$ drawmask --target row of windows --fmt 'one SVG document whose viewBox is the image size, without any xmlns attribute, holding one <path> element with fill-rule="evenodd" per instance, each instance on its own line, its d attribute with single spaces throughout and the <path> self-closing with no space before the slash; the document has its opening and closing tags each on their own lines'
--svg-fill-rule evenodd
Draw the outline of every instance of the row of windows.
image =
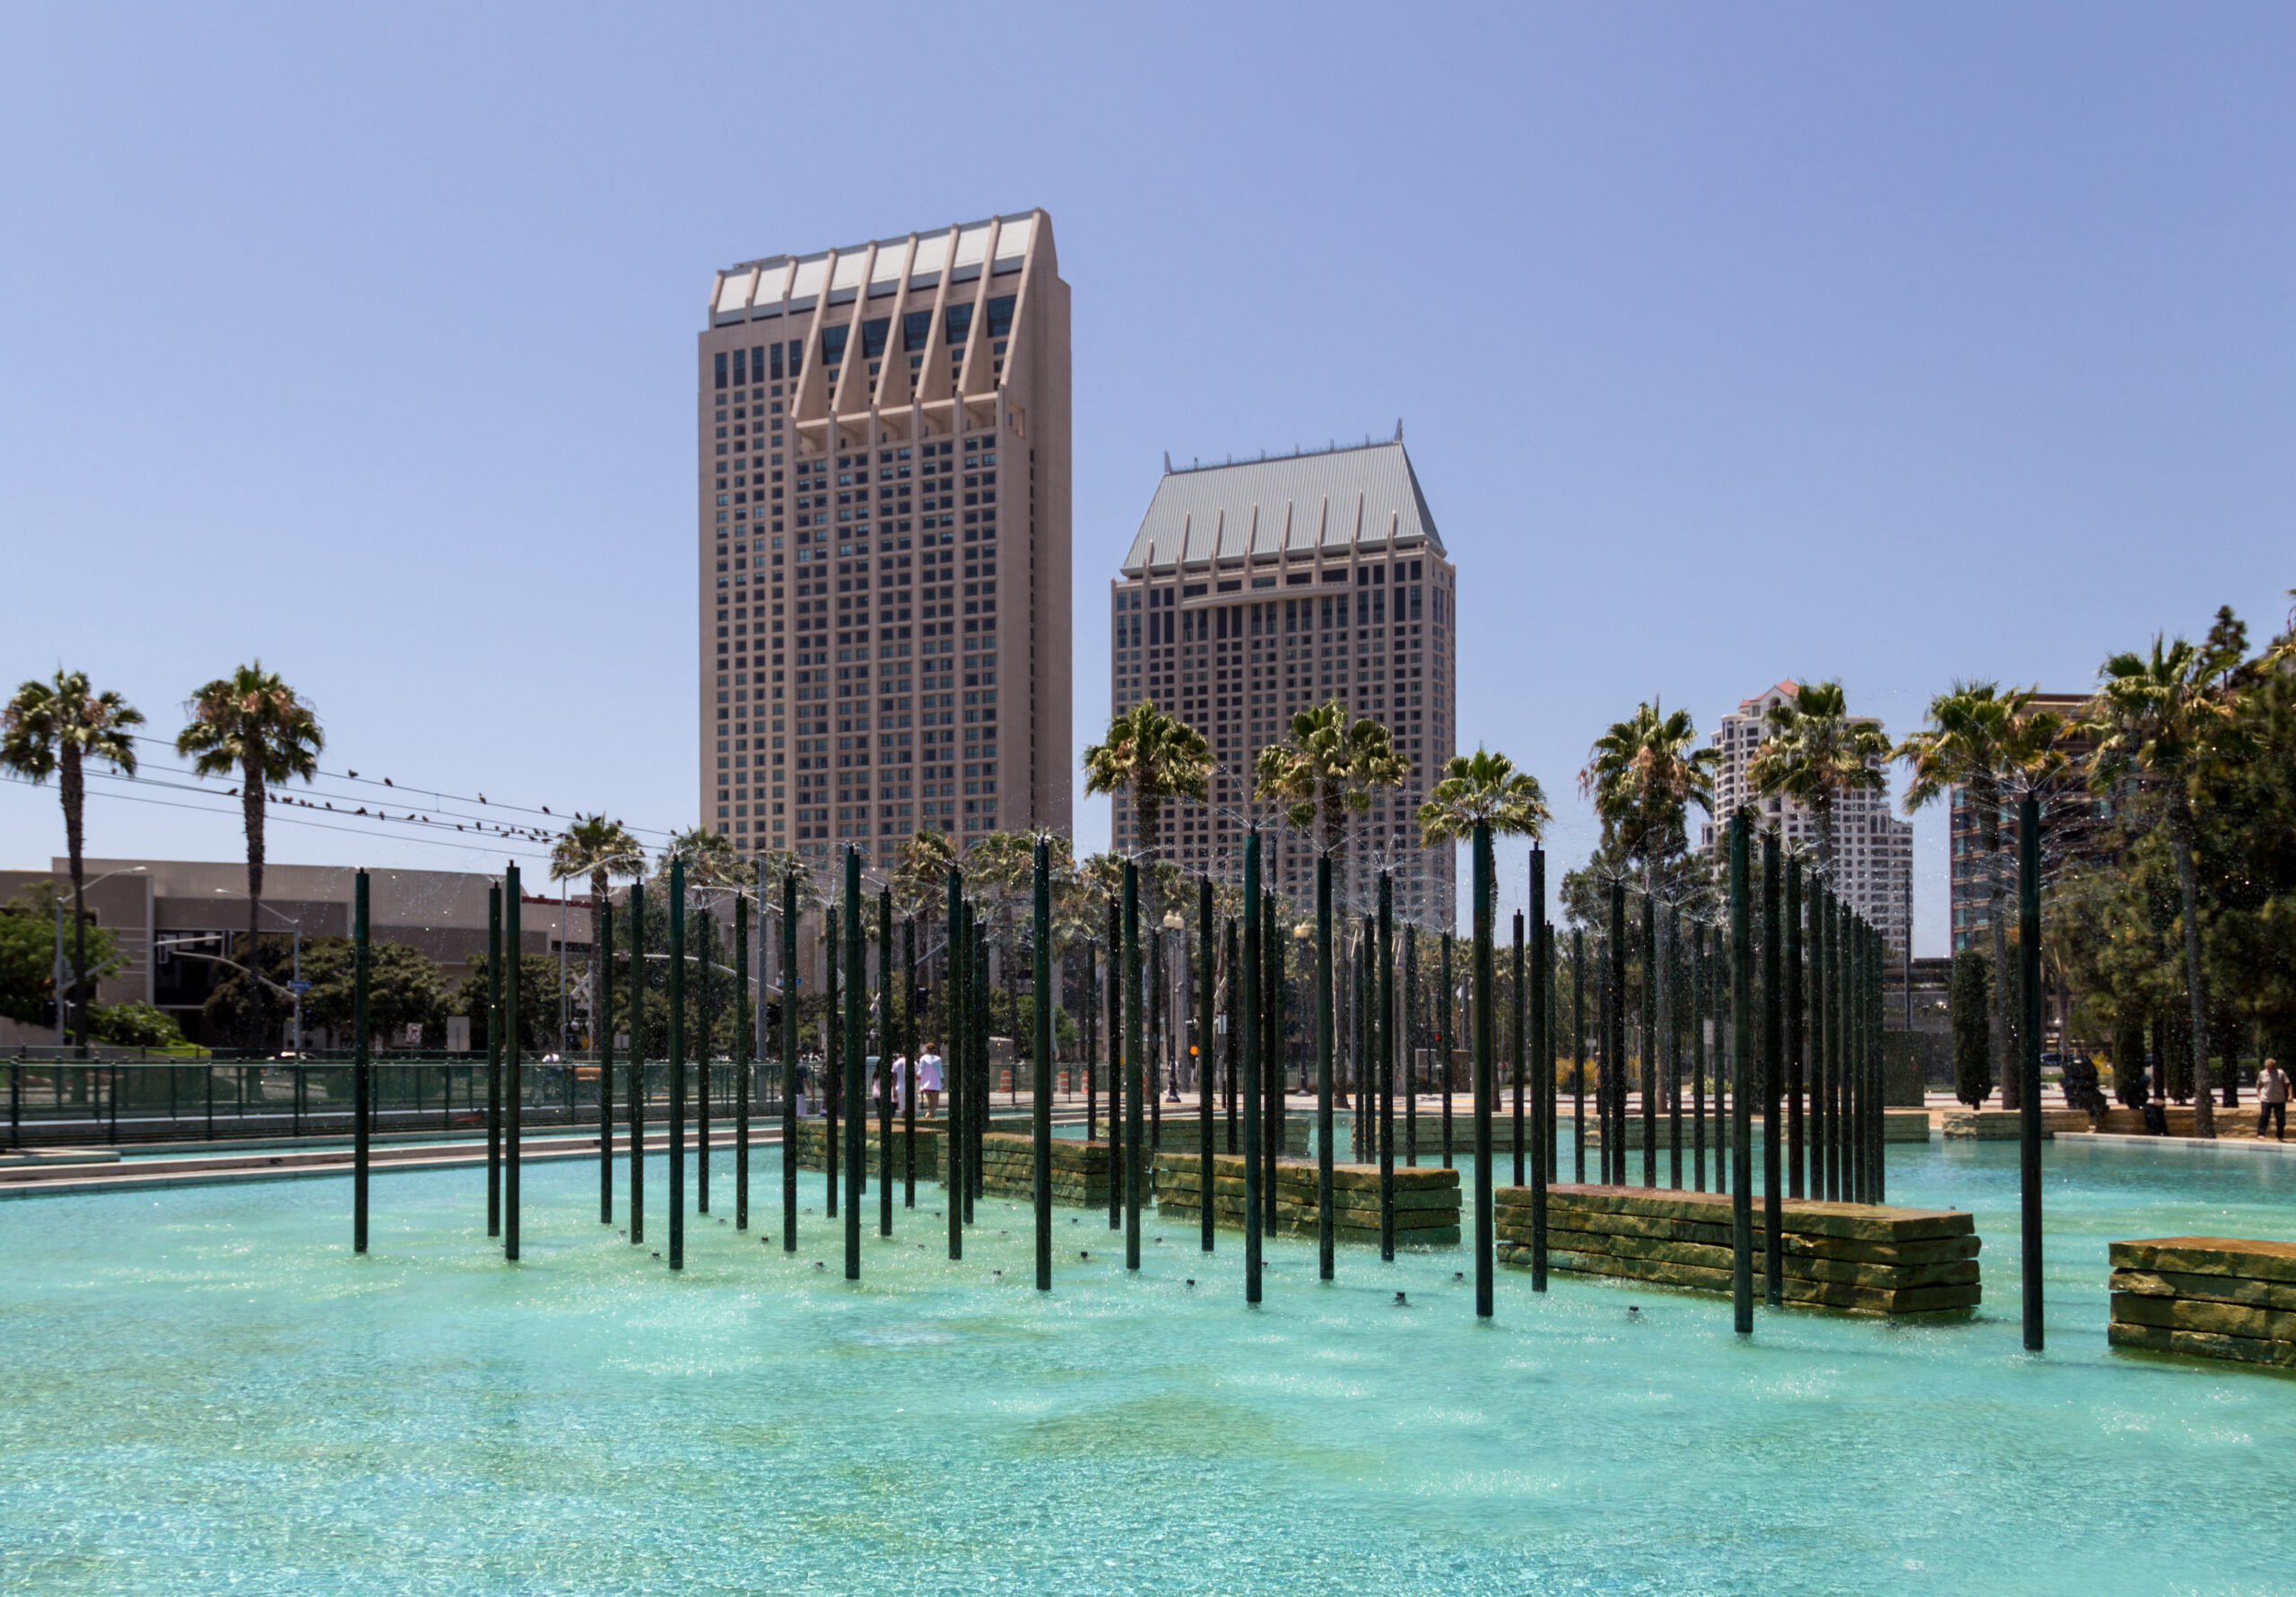
<svg viewBox="0 0 2296 1597">
<path fill-rule="evenodd" d="M 799 339 L 718 352 L 714 358 L 714 387 L 721 390 L 761 382 L 797 378 L 802 373 L 804 340 Z M 976 308 L 970 300 L 948 304 L 944 313 L 944 339 L 952 351 L 967 343 Z M 840 365 L 850 343 L 851 322 L 822 327 L 819 334 L 822 362 L 833 369 Z M 909 312 L 903 318 L 903 352 L 920 353 L 926 350 L 931 330 L 931 311 Z M 987 325 L 992 339 L 1006 339 L 1010 330 L 1017 296 L 993 297 L 987 303 Z M 878 360 L 885 353 L 891 327 L 890 317 L 865 319 L 861 325 L 865 359 Z"/>
</svg>

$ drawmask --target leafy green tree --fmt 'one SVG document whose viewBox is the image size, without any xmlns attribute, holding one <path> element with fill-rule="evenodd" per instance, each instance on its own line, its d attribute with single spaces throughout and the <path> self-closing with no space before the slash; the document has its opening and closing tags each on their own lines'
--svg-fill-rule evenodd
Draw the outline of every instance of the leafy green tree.
<svg viewBox="0 0 2296 1597">
<path fill-rule="evenodd" d="M 1994 1086 L 1994 1061 L 1988 998 L 1992 973 L 1986 955 L 1978 950 L 1965 948 L 1953 956 L 1949 998 L 1956 1098 L 1972 1109 L 1982 1106 Z"/>
<path fill-rule="evenodd" d="M 184 1045 L 183 1033 L 173 1017 L 153 1006 L 138 1001 L 126 1001 L 113 1004 L 93 1006 L 92 1022 L 95 1035 L 105 1043 L 122 1047 L 171 1048 Z"/>
<path fill-rule="evenodd" d="M 1264 746 L 1257 762 L 1257 794 L 1260 801 L 1286 805 L 1286 822 L 1295 829 L 1313 835 L 1319 853 L 1331 858 L 1341 910 L 1353 901 L 1347 846 L 1347 816 L 1369 810 L 1372 788 L 1401 785 L 1410 773 L 1411 761 L 1396 749 L 1391 733 L 1383 724 L 1368 716 L 1351 719 L 1347 707 L 1337 699 L 1294 713 L 1286 742 Z"/>
<path fill-rule="evenodd" d="M 2201 897 L 2196 855 L 2197 824 L 2194 794 L 2213 766 L 2238 752 L 2237 699 L 2229 679 L 2242 664 L 2246 640 L 2228 612 L 2203 647 L 2155 636 L 2149 655 L 2128 651 L 2109 657 L 2101 669 L 2099 690 L 2082 727 L 2096 740 L 2091 760 L 2091 782 L 2100 794 L 2114 795 L 2129 786 L 2150 785 L 2159 793 L 2179 892 L 2189 1018 L 2190 1065 L 2195 1087 L 2195 1133 L 2205 1138 L 2216 1133 L 2208 1072 L 2208 994 L 2202 951 Z"/>
<path fill-rule="evenodd" d="M 28 1026 L 53 1024 L 57 1014 L 55 932 L 57 890 L 52 880 L 28 883 L 0 911 L 0 1014 Z M 112 958 L 117 944 L 111 933 L 97 925 L 85 924 L 86 957 L 99 969 Z"/>
<path fill-rule="evenodd" d="M 520 1049 L 531 1058 L 553 1049 L 558 1033 L 560 1009 L 560 964 L 553 956 L 524 953 L 519 965 L 517 1026 Z M 483 950 L 471 956 L 470 970 L 452 993 L 452 1011 L 471 1018 L 474 1046 L 483 1037 L 489 993 L 489 957 Z M 651 1054 L 659 1058 L 667 1049 L 658 1039 Z M 665 937 L 648 942 L 657 951 L 667 945 Z"/>
<path fill-rule="evenodd" d="M 1801 803 L 1810 815 L 1816 834 L 1820 869 L 1829 881 L 1834 879 L 1834 829 L 1839 803 L 1853 794 L 1880 790 L 1886 785 L 1883 766 L 1892 751 L 1887 737 L 1872 720 L 1850 717 L 1840 681 L 1799 685 L 1795 697 L 1772 706 L 1765 717 L 1770 731 L 1747 768 L 1748 780 L 1763 796 L 1782 795 Z"/>
<path fill-rule="evenodd" d="M 1478 824 L 1487 824 L 1494 836 L 1511 835 L 1542 836 L 1551 815 L 1539 782 L 1531 774 L 1517 770 L 1509 756 L 1480 748 L 1472 755 L 1455 756 L 1418 814 L 1423 847 L 1467 838 Z"/>
<path fill-rule="evenodd" d="M 1163 804 L 1178 798 L 1205 803 L 1213 763 L 1210 745 L 1202 733 L 1185 723 L 1157 709 L 1151 699 L 1112 718 L 1104 742 L 1088 746 L 1083 754 L 1087 794 L 1127 793 L 1132 802 L 1142 855 L 1152 862 L 1160 856 L 1160 820 Z"/>
<path fill-rule="evenodd" d="M 248 862 L 248 933 L 245 946 L 251 962 L 260 959 L 259 916 L 265 864 L 265 819 L 269 788 L 299 777 L 311 781 L 325 739 L 314 711 L 276 673 L 265 671 L 257 659 L 198 688 L 187 707 L 190 719 L 176 738 L 177 753 L 188 757 L 199 776 L 239 777 Z M 246 1011 L 249 1047 L 258 1046 L 257 1036 L 268 1006 L 259 987 Z"/>
<path fill-rule="evenodd" d="M 1961 789 L 1971 812 L 1987 874 L 1995 1001 L 1996 1054 L 2013 1057 L 2016 1021 L 2008 1010 L 2011 979 L 2007 947 L 2009 859 L 2003 820 L 2007 798 L 2031 790 L 2063 766 L 2057 746 L 2063 718 L 2031 707 L 2036 689 L 2003 690 L 1996 681 L 1957 682 L 1928 706 L 1928 725 L 1900 742 L 1893 753 L 1911 768 L 1903 806 L 1909 814 Z M 2013 1069 L 2003 1077 L 2003 1107 L 2019 1107 L 2018 1077 Z"/>
<path fill-rule="evenodd" d="M 0 716 L 0 769 L 37 785 L 57 774 L 74 897 L 74 973 L 72 1000 L 79 1008 L 75 1038 L 83 1052 L 89 1040 L 87 923 L 84 902 L 83 837 L 85 762 L 94 759 L 132 777 L 137 764 L 131 728 L 144 724 L 145 717 L 116 691 L 93 692 L 86 674 L 57 670 L 51 681 L 26 681 Z"/>
</svg>

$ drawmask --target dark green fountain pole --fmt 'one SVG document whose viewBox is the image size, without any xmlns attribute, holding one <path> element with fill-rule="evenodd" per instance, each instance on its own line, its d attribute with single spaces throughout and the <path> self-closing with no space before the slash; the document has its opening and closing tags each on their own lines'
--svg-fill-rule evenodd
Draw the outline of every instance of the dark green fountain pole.
<svg viewBox="0 0 2296 1597">
<path fill-rule="evenodd" d="M 1052 1289 L 1051 1127 L 1053 1025 L 1050 897 L 1048 842 L 1040 835 L 1035 846 L 1033 864 L 1034 1002 L 1032 1093 L 1033 1188 L 1036 1227 L 1036 1286 L 1040 1292 Z"/>
<path fill-rule="evenodd" d="M 1835 974 L 1836 933 L 1834 900 L 1822 876 L 1813 878 L 1811 883 L 1814 1036 L 1813 1039 L 1813 1118 L 1810 1180 L 1811 1195 L 1829 1202 L 1839 1198 L 1837 1135 Z"/>
<path fill-rule="evenodd" d="M 1751 1129 L 1748 1102 L 1752 1046 L 1752 958 L 1749 873 L 1750 820 L 1743 809 L 1731 817 L 1728 889 L 1731 933 L 1731 1057 L 1729 1062 L 1734 1323 L 1737 1334 L 1751 1334 L 1754 1326 L 1752 1275 L 1752 1237 Z"/>
<path fill-rule="evenodd" d="M 1788 1196 L 1798 1200 L 1805 1195 L 1804 1154 L 1805 1126 L 1804 1106 L 1805 1074 L 1804 1052 L 1805 1047 L 1802 875 L 1799 857 L 1791 857 L 1786 862 L 1784 926 L 1784 1002 L 1786 1020 L 1787 1117 L 1786 1149 Z"/>
<path fill-rule="evenodd" d="M 751 1041 L 752 1035 L 750 982 L 750 916 L 748 896 L 736 892 L 735 904 L 734 955 L 735 995 L 733 1055 L 735 1076 L 735 1229 L 746 1231 L 749 1216 L 752 1082 Z"/>
<path fill-rule="evenodd" d="M 1319 1279 L 1328 1281 L 1335 1278 L 1335 1255 L 1334 1169 L 1334 1055 L 1333 889 L 1331 859 L 1327 854 L 1319 854 L 1317 861 L 1316 982 L 1316 1011 L 1318 1078 L 1318 1220 Z M 1205 1211 L 1208 1215 L 1210 1184 L 1207 1174 Z"/>
<path fill-rule="evenodd" d="M 1862 1203 L 1868 1201 L 1864 1122 L 1866 1108 L 1865 1086 L 1861 991 L 1863 979 L 1862 936 L 1863 923 L 1854 909 L 1849 909 L 1845 922 L 1843 998 L 1844 1027 L 1844 1080 L 1848 1106 L 1846 1119 L 1845 1159 L 1848 1169 L 1846 1183 L 1849 1201 Z"/>
<path fill-rule="evenodd" d="M 1108 1103 L 1109 1169 L 1109 1219 L 1110 1231 L 1122 1230 L 1125 1200 L 1123 1112 L 1123 1082 L 1126 1051 L 1124 1040 L 1126 1014 L 1132 1002 L 1123 979 L 1123 934 L 1121 890 L 1110 897 L 1108 906 L 1109 971 L 1106 1006 L 1109 1061 Z"/>
<path fill-rule="evenodd" d="M 1657 1099 L 1658 1089 L 1656 1053 L 1657 1026 L 1656 996 L 1659 982 L 1656 897 L 1647 892 L 1643 897 L 1640 937 L 1640 966 L 1639 1075 L 1641 1096 L 1641 1115 L 1643 1186 L 1656 1190 L 1658 1184 Z"/>
<path fill-rule="evenodd" d="M 1261 893 L 1260 836 L 1256 828 L 1247 830 L 1244 855 L 1244 947 L 1242 958 L 1242 1071 L 1243 1074 L 1246 1248 L 1245 1289 L 1248 1305 L 1262 1301 L 1263 1222 L 1260 1186 L 1264 1117 L 1258 1111 L 1261 1086 L 1262 927 L 1258 907 Z"/>
<path fill-rule="evenodd" d="M 519 1027 L 522 966 L 521 892 L 517 865 L 507 864 L 502 890 L 505 910 L 504 934 L 504 1078 L 506 1106 L 503 1174 L 505 1258 L 511 1263 L 519 1259 L 520 1212 L 520 1158 L 523 1103 Z"/>
<path fill-rule="evenodd" d="M 1693 1189 L 1703 1193 L 1707 1189 L 1705 1084 L 1709 1063 L 1706 1030 L 1714 1009 L 1710 1002 L 1711 974 L 1708 946 L 1708 927 L 1702 919 L 1693 923 L 1692 941 L 1692 1112 Z"/>
<path fill-rule="evenodd" d="M 370 976 L 370 874 L 361 868 L 354 876 L 353 933 L 354 941 L 353 1046 L 354 1158 L 353 1205 L 353 1247 L 356 1254 L 367 1253 L 369 1239 L 370 1167 L 372 1094 L 369 1008 Z"/>
<path fill-rule="evenodd" d="M 903 1107 L 903 1207 L 914 1210 L 916 1195 L 916 1109 L 918 1096 L 918 1062 L 921 1055 L 922 1037 L 917 965 L 917 925 L 914 915 L 903 918 L 903 948 L 905 1044 L 904 1056 L 908 1063 Z"/>
<path fill-rule="evenodd" d="M 1394 941 L 1392 874 L 1382 869 L 1378 878 L 1378 915 L 1377 952 L 1378 981 L 1374 1023 L 1377 1046 L 1375 1056 L 1378 1072 L 1379 1136 L 1378 1153 L 1379 1181 L 1381 1262 L 1393 1262 L 1395 1255 L 1395 1174 L 1393 1122 L 1394 1058 Z"/>
<path fill-rule="evenodd" d="M 878 905 L 878 1060 L 880 1156 L 878 1163 L 881 1237 L 893 1236 L 893 1133 L 892 1066 L 896 1050 L 894 1008 L 892 912 L 890 886 L 881 890 Z"/>
<path fill-rule="evenodd" d="M 1217 941 L 1213 889 L 1209 875 L 1199 878 L 1197 911 L 1200 971 L 1197 1035 L 1198 1136 L 1200 1246 L 1206 1254 L 1214 1251 L 1214 1193 L 1213 1107 L 1214 1088 L 1213 1042 L 1215 1016 Z"/>
<path fill-rule="evenodd" d="M 1439 1002 L 1442 1018 L 1439 1043 L 1439 1071 L 1442 1094 L 1441 1114 L 1442 1160 L 1444 1168 L 1454 1167 L 1454 1127 L 1452 1098 L 1454 1083 L 1453 1062 L 1455 1046 L 1454 1017 L 1459 1010 L 1453 964 L 1454 934 L 1447 931 L 1442 936 L 1440 950 L 1440 970 L 1442 987 Z"/>
<path fill-rule="evenodd" d="M 2041 1146 L 2039 1059 L 2042 1021 L 2040 942 L 2042 933 L 2039 872 L 2041 816 L 2038 799 L 2029 794 L 2020 799 L 2018 819 L 2020 897 L 2020 993 L 2022 1007 L 2018 1067 L 2021 1077 L 2021 1221 L 2023 1341 L 2027 1351 L 2043 1350 Z"/>
<path fill-rule="evenodd" d="M 1494 1313 L 1494 1275 L 1495 1220 L 1492 1119 L 1495 1092 L 1495 970 L 1494 950 L 1495 877 L 1492 840 L 1489 822 L 1477 821 L 1473 834 L 1474 952 L 1474 1011 L 1473 1027 L 1475 1290 L 1477 1317 L 1491 1318 Z"/>
<path fill-rule="evenodd" d="M 502 1154 L 502 894 L 500 883 L 490 885 L 488 916 L 488 968 L 486 1022 L 488 1061 L 487 1154 L 487 1234 L 490 1238 L 501 1235 Z"/>
<path fill-rule="evenodd" d="M 633 1246 L 643 1243 L 645 1131 L 647 1099 L 645 1075 L 646 1045 L 646 942 L 643 882 L 633 882 L 627 899 L 630 925 L 628 939 L 630 1051 L 628 1092 L 630 1145 L 630 1211 L 629 1240 Z M 790 1245 L 794 1247 L 794 1227 L 790 1228 Z M 785 1137 L 785 1150 L 795 1144 Z"/>
<path fill-rule="evenodd" d="M 697 1212 L 709 1214 L 710 1159 L 710 1081 L 713 1053 L 710 1004 L 713 957 L 716 951 L 714 917 L 705 899 L 699 916 L 698 956 L 695 973 L 699 986 L 698 998 L 699 1068 L 696 1077 L 696 1182 Z"/>
<path fill-rule="evenodd" d="M 962 1216 L 965 1183 L 962 1128 L 962 1085 L 967 1052 L 964 1040 L 964 995 L 970 988 L 964 976 L 962 878 L 959 868 L 951 864 L 946 883 L 946 971 L 944 988 L 948 1050 L 944 1063 L 944 1085 L 949 1099 L 943 1141 L 943 1172 L 948 1195 L 948 1257 L 954 1262 L 962 1258 Z"/>
<path fill-rule="evenodd" d="M 782 1071 L 782 1233 L 785 1253 L 795 1253 L 797 1244 L 798 1189 L 798 1081 L 799 1011 L 796 972 L 798 930 L 797 881 L 794 872 L 783 875 L 778 968 L 781 1021 L 779 1040 Z"/>
<path fill-rule="evenodd" d="M 1586 1181 L 1586 1102 L 1585 1083 L 1586 1047 L 1586 1012 L 1585 997 L 1586 952 L 1584 927 L 1573 926 L 1573 1003 L 1572 1042 L 1574 1124 L 1574 1182 L 1583 1185 Z"/>
<path fill-rule="evenodd" d="M 1763 1168 L 1765 1302 L 1773 1308 L 1783 1306 L 1783 1214 L 1782 1211 L 1780 1094 L 1783 1073 L 1783 1025 L 1780 899 L 1782 881 L 1780 837 L 1774 827 L 1763 834 L 1762 926 L 1761 951 L 1763 987 L 1761 1039 L 1763 1141 Z"/>
<path fill-rule="evenodd" d="M 1263 1141 L 1262 1198 L 1265 1232 L 1272 1234 L 1276 1229 L 1278 1190 L 1275 1167 L 1286 1144 L 1283 1046 L 1284 994 L 1283 943 L 1276 922 L 1274 892 L 1266 890 L 1260 899 L 1261 957 L 1264 961 L 1262 1086 L 1266 1128 Z"/>
<path fill-rule="evenodd" d="M 667 1218 L 669 1229 L 668 1268 L 682 1271 L 684 1234 L 685 1172 L 685 918 L 686 898 L 683 857 L 673 856 L 668 886 L 668 1020 L 667 1062 L 669 1109 Z"/>
<path fill-rule="evenodd" d="M 1122 871 L 1122 981 L 1124 998 L 1123 1048 L 1125 1056 L 1126 1128 L 1123 1176 L 1126 1270 L 1137 1271 L 1140 1265 L 1143 1175 L 1141 1158 L 1144 1132 L 1144 1117 L 1141 1096 L 1144 1089 L 1144 1025 L 1142 1011 L 1143 960 L 1140 943 L 1138 864 L 1126 858 Z"/>
<path fill-rule="evenodd" d="M 1605 1073 L 1610 1087 L 1609 1122 L 1605 1130 L 1605 1148 L 1611 1150 L 1609 1181 L 1621 1185 L 1627 1185 L 1628 1168 L 1626 1141 L 1628 1080 L 1625 1029 L 1627 934 L 1624 883 L 1614 881 L 1611 885 L 1611 932 L 1606 954 L 1607 980 L 1605 999 L 1608 1033 L 1605 1047 Z"/>
<path fill-rule="evenodd" d="M 1420 1083 L 1417 1070 L 1418 1044 L 1421 1037 L 1421 1002 L 1415 923 L 1407 923 L 1404 928 L 1403 978 L 1405 986 L 1403 1053 L 1405 1136 L 1404 1141 L 1406 1167 L 1417 1167 L 1416 1100 Z"/>
<path fill-rule="evenodd" d="M 1512 926 L 1512 1013 L 1513 1121 L 1513 1186 L 1522 1188 L 1526 1183 L 1526 1076 L 1528 1062 L 1528 994 L 1526 990 L 1529 968 L 1524 914 L 1516 912 Z"/>
<path fill-rule="evenodd" d="M 602 898 L 594 907 L 596 929 L 598 970 L 593 1024 L 599 1051 L 600 1195 L 600 1224 L 612 1224 L 614 1144 L 613 1115 L 613 1074 L 615 1064 L 613 1047 L 612 1003 L 613 938 L 613 907 L 609 898 Z"/>
<path fill-rule="evenodd" d="M 1681 950 L 1679 905 L 1668 904 L 1664 923 L 1662 964 L 1664 973 L 1659 1004 L 1660 1057 L 1669 1124 L 1669 1186 L 1679 1192 L 1683 1186 L 1683 1154 L 1680 1069 L 1680 1048 L 1677 1013 Z"/>
<path fill-rule="evenodd" d="M 859 855 L 848 846 L 845 852 L 843 908 L 845 950 L 844 1101 L 848 1110 L 844 1129 L 846 1173 L 845 1278 L 849 1281 L 860 1280 L 861 1229 L 860 1206 L 865 1173 L 865 1135 L 867 1110 L 864 1058 L 867 1028 L 865 936 L 862 916 Z"/>
</svg>

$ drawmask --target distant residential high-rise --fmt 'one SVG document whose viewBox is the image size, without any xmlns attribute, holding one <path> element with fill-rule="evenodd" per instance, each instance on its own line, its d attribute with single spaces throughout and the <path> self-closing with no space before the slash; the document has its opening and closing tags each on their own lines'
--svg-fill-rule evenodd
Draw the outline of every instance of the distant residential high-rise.
<svg viewBox="0 0 2296 1597">
<path fill-rule="evenodd" d="M 1112 715 L 1150 698 L 1209 740 L 1217 764 L 1209 803 L 1170 805 L 1161 819 L 1161 855 L 1191 871 L 1239 873 L 1242 830 L 1250 817 L 1278 818 L 1252 799 L 1258 751 L 1286 738 L 1293 712 L 1335 699 L 1386 725 L 1413 768 L 1404 786 L 1374 791 L 1370 809 L 1351 816 L 1350 868 L 1360 884 L 1382 865 L 1398 872 L 1397 911 L 1425 924 L 1449 926 L 1454 920 L 1454 849 L 1421 849 L 1415 812 L 1456 747 L 1457 577 L 1399 435 L 1395 441 L 1165 472 L 1112 587 Z M 1315 851 L 1309 836 L 1279 829 L 1268 835 L 1267 882 L 1303 900 L 1313 896 Z M 1113 820 L 1118 849 L 1139 846 L 1130 803 L 1119 794 Z"/>
<path fill-rule="evenodd" d="M 1901 958 L 1908 948 L 1912 905 L 1912 826 L 1892 814 L 1887 788 L 1851 794 L 1837 804 L 1833 820 L 1836 888 L 1866 923 L 1881 931 L 1890 950 Z M 1765 717 L 1773 706 L 1796 698 L 1800 685 L 1789 680 L 1741 703 L 1735 713 L 1725 716 L 1711 742 L 1720 754 L 1715 771 L 1715 816 L 1701 825 L 1701 846 L 1710 853 L 1718 846 L 1724 820 L 1745 804 L 1752 804 L 1765 825 L 1778 825 L 1787 845 L 1815 851 L 1816 827 L 1805 806 L 1787 797 L 1757 795 L 1746 777 L 1747 767 L 1768 733 Z M 1880 726 L 1878 717 L 1852 717 L 1862 724 Z"/>
<path fill-rule="evenodd" d="M 1049 217 L 1039 210 L 802 256 L 778 255 L 718 272 L 697 352 L 700 539 L 700 782 L 704 820 L 744 854 L 779 847 L 824 860 L 848 840 L 880 860 L 924 827 L 957 834 L 1071 824 L 1071 498 L 1069 288 L 1059 275 Z"/>
</svg>

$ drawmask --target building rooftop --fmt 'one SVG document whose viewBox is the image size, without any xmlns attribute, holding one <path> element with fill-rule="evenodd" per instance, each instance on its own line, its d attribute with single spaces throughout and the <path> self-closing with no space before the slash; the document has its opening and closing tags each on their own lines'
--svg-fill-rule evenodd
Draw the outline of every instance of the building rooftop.
<svg viewBox="0 0 2296 1597">
<path fill-rule="evenodd" d="M 1121 567 L 1126 577 L 1139 577 L 1153 566 L 1162 569 L 1317 551 L 1344 552 L 1357 543 L 1406 544 L 1422 542 L 1439 557 L 1448 558 L 1397 430 L 1396 439 L 1280 456 L 1175 469 L 1169 464 Z"/>
<path fill-rule="evenodd" d="M 777 255 L 739 264 L 717 273 L 710 294 L 713 326 L 813 308 L 825 293 L 830 306 L 856 300 L 865 287 L 871 299 L 893 293 L 905 277 L 912 290 L 935 287 L 945 270 L 954 283 L 978 279 L 987 263 L 996 276 L 1019 270 L 1037 236 L 1040 212 L 1031 211 L 956 224 L 935 232 L 906 234 L 800 256 Z"/>
</svg>

